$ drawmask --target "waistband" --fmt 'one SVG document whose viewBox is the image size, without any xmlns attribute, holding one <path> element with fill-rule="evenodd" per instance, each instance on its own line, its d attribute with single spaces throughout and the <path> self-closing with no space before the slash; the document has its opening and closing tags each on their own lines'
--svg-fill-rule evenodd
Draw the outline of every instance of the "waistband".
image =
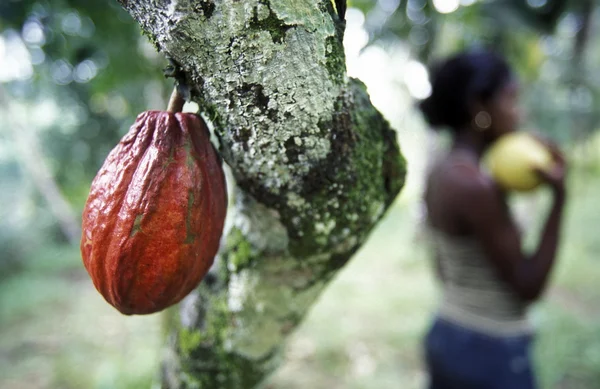
<svg viewBox="0 0 600 389">
<path fill-rule="evenodd" d="M 526 317 L 503 319 L 498 319 L 484 316 L 468 311 L 461 307 L 444 300 L 438 309 L 438 316 L 441 318 L 469 329 L 495 336 L 516 336 L 533 334 L 534 330 L 532 325 Z"/>
</svg>

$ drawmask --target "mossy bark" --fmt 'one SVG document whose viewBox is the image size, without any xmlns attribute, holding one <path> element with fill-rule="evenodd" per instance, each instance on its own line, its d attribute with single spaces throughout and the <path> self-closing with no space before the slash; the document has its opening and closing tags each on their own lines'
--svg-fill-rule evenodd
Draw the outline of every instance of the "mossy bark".
<svg viewBox="0 0 600 389">
<path fill-rule="evenodd" d="M 347 78 L 342 43 L 344 25 L 328 0 L 120 0 L 159 49 L 181 66 L 204 115 L 214 123 L 214 130 L 220 141 L 220 151 L 232 171 L 235 182 L 221 249 L 210 272 L 198 289 L 185 299 L 178 311 L 170 310 L 168 343 L 161 374 L 162 388 L 257 388 L 267 375 L 276 368 L 286 336 L 296 327 L 330 279 L 361 245 L 404 185 L 405 165 L 396 142 L 396 134 L 372 105 L 363 83 Z"/>
</svg>

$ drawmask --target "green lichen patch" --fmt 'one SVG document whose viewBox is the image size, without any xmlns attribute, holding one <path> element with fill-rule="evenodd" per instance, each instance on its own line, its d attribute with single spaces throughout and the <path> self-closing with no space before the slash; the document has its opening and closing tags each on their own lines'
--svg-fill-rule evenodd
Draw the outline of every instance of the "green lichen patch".
<svg viewBox="0 0 600 389">
<path fill-rule="evenodd" d="M 326 39 L 326 61 L 325 65 L 332 79 L 336 83 L 341 84 L 345 81 L 346 75 L 345 54 L 342 43 L 337 36 L 331 36 Z"/>
<path fill-rule="evenodd" d="M 251 361 L 231 353 L 228 353 L 218 349 L 207 350 L 201 357 L 196 356 L 194 360 L 201 361 L 211 361 L 210 365 L 199 363 L 191 363 L 192 359 L 187 360 L 182 364 L 183 368 L 181 374 L 185 385 L 180 388 L 192 389 L 239 388 L 254 388 L 270 373 L 276 368 L 273 362 L 273 355 L 267 355 L 263 360 Z"/>
<path fill-rule="evenodd" d="M 269 1 L 261 0 L 254 10 L 254 14 L 249 24 L 250 29 L 263 31 L 267 31 L 270 33 L 273 43 L 281 44 L 285 38 L 287 30 L 297 26 L 292 24 L 286 24 L 283 20 L 279 19 L 275 13 L 271 10 Z"/>
<path fill-rule="evenodd" d="M 392 203 L 405 184 L 406 173 L 407 171 L 406 161 L 402 154 L 397 141 L 396 133 L 385 119 L 371 104 L 365 85 L 359 81 L 353 78 L 352 82 L 356 107 L 363 107 L 363 109 L 357 110 L 354 115 L 357 128 L 361 128 L 363 133 L 362 137 L 371 135 L 379 138 L 382 145 L 380 157 L 381 159 L 381 171 L 383 200 L 386 208 Z M 364 149 L 361 155 L 368 159 L 368 153 L 373 151 L 373 149 Z"/>
<path fill-rule="evenodd" d="M 277 111 L 269 106 L 270 98 L 265 92 L 263 85 L 256 83 L 243 83 L 242 85 L 236 88 L 229 93 L 229 108 L 232 109 L 237 108 L 235 104 L 244 101 L 250 102 L 252 108 L 266 115 L 273 123 L 277 123 L 279 120 Z M 244 144 L 246 148 L 248 147 L 247 143 L 250 138 L 251 131 L 248 129 L 244 129 L 246 136 L 239 136 L 240 132 L 234 135 L 234 139 Z"/>
<path fill-rule="evenodd" d="M 209 19 L 213 14 L 215 10 L 215 5 L 213 1 L 211 0 L 197 0 L 197 1 L 194 5 L 193 3 L 193 8 L 194 12 L 201 14 L 205 19 Z"/>
<path fill-rule="evenodd" d="M 252 254 L 252 246 L 246 239 L 238 228 L 234 227 L 229 231 L 224 251 L 227 264 L 228 270 L 233 271 L 239 271 L 252 264 L 254 257 Z"/>
<path fill-rule="evenodd" d="M 290 191 L 282 198 L 262 189 L 253 181 L 240 180 L 241 187 L 250 189 L 260 201 L 278 211 L 290 237 L 290 252 L 296 258 L 308 258 L 321 253 L 332 252 L 345 260 L 364 240 L 371 229 L 402 188 L 407 168 L 398 147 L 395 133 L 380 113 L 373 107 L 363 84 L 353 79 L 345 93 L 340 94 L 334 104 L 334 112 L 329 119 L 323 119 L 317 124 L 318 135 L 327 139 L 331 146 L 331 150 L 324 159 L 313 165 L 300 183 L 298 192 Z M 304 137 L 290 137 L 283 145 L 290 164 L 299 161 L 305 151 Z"/>
<path fill-rule="evenodd" d="M 314 166 L 306 177 L 300 195 L 309 206 L 304 212 L 299 212 L 298 207 L 283 205 L 279 211 L 291 237 L 290 248 L 293 255 L 302 258 L 322 252 L 334 252 L 345 260 L 362 241 L 402 188 L 406 171 L 405 163 L 399 151 L 394 132 L 379 112 L 372 106 L 363 84 L 357 81 L 351 81 L 348 92 L 339 96 L 335 104 L 335 111 L 330 120 L 320 121 L 319 126 L 323 134 L 328 134 L 333 148 L 324 160 Z"/>
<path fill-rule="evenodd" d="M 198 388 L 202 389 L 223 388 L 251 388 L 258 384 L 269 373 L 276 367 L 275 357 L 281 350 L 277 348 L 257 359 L 248 358 L 237 353 L 233 347 L 230 338 L 230 333 L 236 330 L 234 314 L 230 311 L 227 301 L 227 294 L 226 290 L 212 291 L 208 288 L 201 286 L 199 290 L 200 297 L 197 304 L 201 304 L 201 324 L 191 328 L 185 328 L 180 326 L 174 347 L 178 350 L 178 388 Z"/>
</svg>

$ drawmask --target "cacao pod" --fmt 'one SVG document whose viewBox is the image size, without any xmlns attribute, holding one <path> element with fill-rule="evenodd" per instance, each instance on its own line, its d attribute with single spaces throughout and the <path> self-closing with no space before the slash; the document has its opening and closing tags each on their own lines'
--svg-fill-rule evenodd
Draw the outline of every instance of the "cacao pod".
<svg viewBox="0 0 600 389">
<path fill-rule="evenodd" d="M 533 190 L 540 186 L 543 182 L 540 176 L 536 173 L 536 169 L 541 169 L 547 171 L 551 170 L 554 165 L 554 160 L 551 153 L 547 147 L 529 133 L 519 131 L 509 133 L 502 136 L 491 145 L 484 158 L 484 163 L 494 179 L 503 189 L 524 192 Z"/>
<path fill-rule="evenodd" d="M 83 214 L 81 249 L 83 262 L 97 289 L 110 304 L 125 315 L 154 313 L 178 302 L 196 287 L 210 268 L 218 249 L 226 214 L 227 200 L 225 181 L 220 158 L 210 142 L 208 130 L 203 120 L 195 114 L 148 111 L 139 115 L 130 130 L 110 153 L 93 181 Z"/>
</svg>

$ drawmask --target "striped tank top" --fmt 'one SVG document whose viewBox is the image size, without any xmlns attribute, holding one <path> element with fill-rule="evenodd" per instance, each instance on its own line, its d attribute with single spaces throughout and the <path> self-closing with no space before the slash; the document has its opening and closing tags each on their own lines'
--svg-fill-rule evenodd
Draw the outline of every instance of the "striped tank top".
<svg viewBox="0 0 600 389">
<path fill-rule="evenodd" d="M 429 228 L 429 235 L 439 263 L 442 276 L 442 295 L 438 315 L 462 326 L 492 335 L 505 336 L 514 336 L 529 333 L 533 330 L 527 318 L 527 308 L 528 304 L 522 301 L 499 276 L 486 257 L 480 244 L 475 239 L 467 237 L 454 237 Z"/>
</svg>

